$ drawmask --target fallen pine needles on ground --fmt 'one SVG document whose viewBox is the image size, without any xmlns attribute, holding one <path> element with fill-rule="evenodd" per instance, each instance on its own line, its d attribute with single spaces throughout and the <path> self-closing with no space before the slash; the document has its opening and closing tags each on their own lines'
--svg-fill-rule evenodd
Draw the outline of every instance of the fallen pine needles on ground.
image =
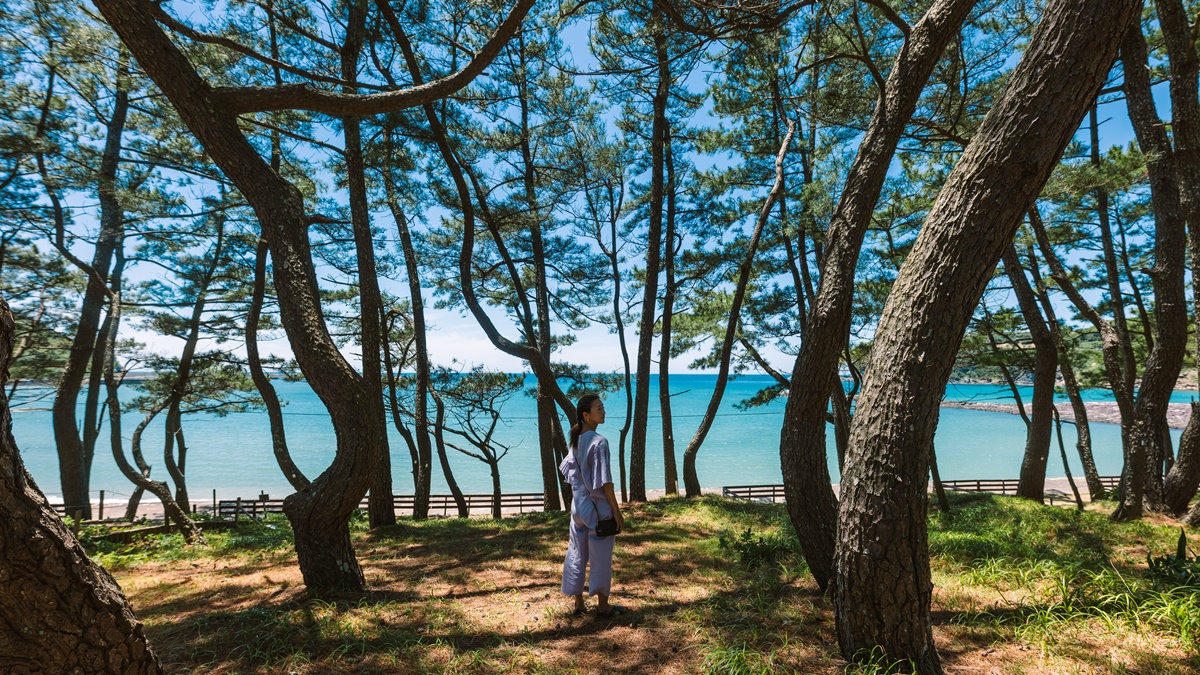
<svg viewBox="0 0 1200 675">
<path fill-rule="evenodd" d="M 799 673 L 889 673 L 898 669 L 877 654 L 851 667 L 838 654 L 832 609 L 810 578 L 783 506 L 708 497 L 699 500 L 667 499 L 632 506 L 615 555 L 615 599 L 632 610 L 620 617 L 572 616 L 559 589 L 567 515 L 540 513 L 497 520 L 433 519 L 370 532 L 361 519 L 354 522 L 356 546 L 372 592 L 359 598 L 309 598 L 303 589 L 286 520 L 276 517 L 209 534 L 207 546 L 185 546 L 178 535 L 157 535 L 125 546 L 83 539 L 90 552 L 117 576 L 169 671 L 183 673 L 490 673 L 494 672 Z M 1189 561 L 1175 561 L 1180 530 L 1154 522 L 1111 523 L 1101 507 L 1083 513 L 990 495 L 951 495 L 953 514 L 930 514 L 930 545 L 935 586 L 934 634 L 949 672 L 1094 673 L 1195 673 L 1200 666 L 1200 590 L 1184 576 L 1149 572 L 1147 556 L 1184 569 Z M 1185 544 L 1199 550 L 1194 534 Z"/>
</svg>

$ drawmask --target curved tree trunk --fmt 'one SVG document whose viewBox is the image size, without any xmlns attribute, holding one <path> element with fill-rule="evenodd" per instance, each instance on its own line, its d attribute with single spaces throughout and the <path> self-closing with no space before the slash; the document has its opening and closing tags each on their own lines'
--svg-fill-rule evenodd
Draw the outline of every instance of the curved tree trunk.
<svg viewBox="0 0 1200 675">
<path fill-rule="evenodd" d="M 1142 517 L 1143 507 L 1153 511 L 1166 511 L 1158 470 L 1151 470 L 1152 463 L 1159 464 L 1165 455 L 1161 425 L 1182 365 L 1187 339 L 1187 308 L 1184 279 L 1186 248 L 1186 227 L 1179 200 L 1179 187 L 1171 145 L 1156 111 L 1151 89 L 1145 39 L 1139 22 L 1129 30 L 1121 46 L 1121 58 L 1125 65 L 1124 89 L 1131 122 L 1142 150 L 1149 158 L 1147 168 L 1151 191 L 1151 204 L 1156 223 L 1153 274 L 1158 338 L 1148 358 L 1142 375 L 1129 434 L 1130 440 L 1123 477 L 1122 501 L 1112 517 L 1118 521 Z"/>
<path fill-rule="evenodd" d="M 186 542 L 204 542 L 204 538 L 198 527 L 188 514 L 186 502 L 179 502 L 173 497 L 169 486 L 163 481 L 149 480 L 149 471 L 141 451 L 141 437 L 148 425 L 165 409 L 170 407 L 173 397 L 169 395 L 152 408 L 134 431 L 131 441 L 133 455 L 140 471 L 129 464 L 124 455 L 122 435 L 121 410 L 115 368 L 116 340 L 122 317 L 121 297 L 125 259 L 123 248 L 124 240 L 123 236 L 116 243 L 114 264 L 111 276 L 111 292 L 109 296 L 109 313 L 106 319 L 106 333 L 108 342 L 104 346 L 101 364 L 104 385 L 106 386 L 111 448 L 115 462 L 124 476 L 134 484 L 139 491 L 149 492 L 157 497 L 163 505 L 165 522 L 175 521 Z"/>
<path fill-rule="evenodd" d="M 1081 314 L 1095 327 L 1101 338 L 1101 351 L 1106 373 L 1123 422 L 1133 419 L 1133 392 L 1125 387 L 1121 354 L 1120 339 L 1112 325 L 1108 322 L 1089 304 L 1076 287 L 1053 249 L 1037 208 L 1033 205 L 1027 214 L 1039 249 L 1046 261 L 1054 281 Z M 1121 430 L 1122 446 L 1128 451 L 1128 431 L 1126 425 L 1122 423 Z M 1077 410 L 1085 410 L 1080 399 Z"/>
<path fill-rule="evenodd" d="M 1191 416 L 1180 439 L 1178 457 L 1164 481 L 1164 502 L 1169 512 L 1175 515 L 1180 515 L 1187 511 L 1189 503 L 1196 494 L 1200 481 L 1200 403 L 1193 401 Z"/>
<path fill-rule="evenodd" d="M 368 506 L 369 526 L 374 528 L 392 525 L 396 522 L 393 498 L 391 461 L 384 407 L 381 356 L 383 305 L 378 280 L 365 174 L 365 167 L 359 118 L 343 117 L 343 125 L 348 199 L 357 267 L 362 385 L 369 406 L 361 412 L 361 423 L 365 428 L 372 468 Z M 367 0 L 352 0 L 348 5 L 347 28 L 340 56 L 342 80 L 353 83 L 358 78 L 358 63 L 366 32 Z M 345 85 L 342 90 L 348 93 L 357 93 L 354 85 Z M 429 463 L 427 455 L 424 463 L 428 473 Z"/>
<path fill-rule="evenodd" d="M 1193 320 L 1200 316 L 1200 93 L 1200 60 L 1196 52 L 1196 40 L 1189 24 L 1190 20 L 1181 0 L 1156 0 L 1155 4 L 1170 65 L 1170 87 L 1172 114 L 1172 134 L 1181 205 L 1187 222 L 1192 280 Z M 1181 440 L 1177 459 L 1164 480 L 1164 500 L 1171 513 L 1185 512 L 1188 502 L 1196 492 L 1197 479 L 1194 474 L 1200 469 L 1200 434 L 1188 433 L 1197 423 L 1194 405 L 1193 414 Z M 1200 330 L 1196 334 L 1196 348 L 1200 351 Z"/>
<path fill-rule="evenodd" d="M 182 401 L 188 391 L 195 355 L 198 345 L 209 290 L 224 253 L 225 237 L 225 215 L 217 215 L 216 241 L 209 255 L 209 264 L 196 288 L 196 295 L 187 324 L 187 334 L 178 364 L 166 414 L 164 441 L 164 462 L 168 473 L 175 484 L 175 501 L 187 507 L 189 501 L 186 483 L 186 446 L 182 429 Z"/>
<path fill-rule="evenodd" d="M 420 275 L 415 248 L 407 217 L 401 209 L 392 179 L 389 175 L 384 178 L 385 193 L 398 231 L 407 274 L 413 323 L 416 365 L 414 395 L 414 434 L 417 452 L 415 460 L 414 481 L 418 493 L 424 493 L 423 501 L 425 512 L 421 517 L 427 516 L 431 479 L 420 478 L 421 467 L 430 466 L 433 452 L 429 434 L 428 400 L 430 391 L 430 363 L 428 355 L 428 340 Z M 457 487 L 444 455 L 444 449 L 438 448 L 439 460 L 448 483 L 454 492 Z M 391 143 L 390 131 L 386 142 Z"/>
<path fill-rule="evenodd" d="M 434 141 L 451 177 L 458 195 L 463 218 L 463 235 L 459 258 L 460 287 L 465 304 L 494 347 L 505 353 L 522 359 L 528 362 L 539 384 L 565 414 L 570 423 L 574 423 L 574 406 L 558 385 L 553 369 L 536 345 L 515 342 L 502 335 L 479 301 L 473 285 L 474 274 L 472 268 L 476 222 L 475 207 L 462 165 L 456 157 L 445 129 L 432 104 L 426 103 L 423 107 Z M 420 67 L 410 43 L 397 17 L 386 0 L 375 0 L 380 13 L 391 30 L 402 51 L 414 84 L 420 86 L 423 81 Z M 548 467 L 545 453 L 541 457 L 546 510 L 561 510 L 560 487 L 557 477 L 556 465 Z M 551 453 L 564 454 L 566 449 L 562 437 L 561 425 L 557 425 L 557 432 L 551 438 Z M 533 340 L 534 331 L 527 307 L 523 319 L 525 333 Z M 481 211 L 486 211 L 486 198 L 475 185 Z M 509 265 L 513 262 L 510 255 L 502 253 Z M 515 281 L 520 282 L 514 267 L 512 274 Z M 499 247 L 503 241 L 497 234 L 496 242 Z"/>
<path fill-rule="evenodd" d="M 746 253 L 740 267 L 738 280 L 734 292 L 725 334 L 721 348 L 721 358 L 714 390 L 698 428 L 686 446 L 684 456 L 684 478 L 687 497 L 700 497 L 701 489 L 696 469 L 696 459 L 700 448 L 714 420 L 720 405 L 728 379 L 733 347 L 740 323 L 740 314 L 754 264 L 754 260 L 760 240 L 775 204 L 784 190 L 785 180 L 784 162 L 795 130 L 795 122 L 789 120 L 787 130 L 775 160 L 775 176 L 773 185 L 760 212 L 748 243 Z"/>
<path fill-rule="evenodd" d="M 75 537 L 53 510 L 24 467 L 11 432 L 11 417 L 7 399 L 0 395 L 0 669 L 5 672 L 108 673 L 124 675 L 156 675 L 162 672 L 141 625 L 111 574 L 88 559 Z M 6 302 L 0 299 L 0 378 L 6 378 L 11 356 L 14 320 Z"/>
<path fill-rule="evenodd" d="M 271 251 L 282 320 L 297 361 L 309 384 L 328 410 L 339 441 L 333 464 L 306 488 L 286 498 L 283 508 L 293 527 L 298 560 L 307 588 L 316 594 L 333 591 L 362 592 L 366 584 L 350 543 L 349 519 L 367 489 L 374 463 L 372 432 L 363 425 L 363 411 L 379 402 L 366 394 L 361 378 L 340 354 L 324 320 L 308 234 L 309 221 L 300 191 L 270 168 L 247 141 L 232 114 L 152 18 L 152 10 L 145 0 L 94 0 L 97 7 L 145 71 L 168 98 L 183 120 L 229 179 L 236 184 L 256 213 Z"/>
<path fill-rule="evenodd" d="M 434 432 L 439 460 L 451 492 L 456 504 L 460 518 L 469 518 L 469 509 L 466 500 L 453 475 L 449 462 L 444 437 L 445 405 L 441 398 L 435 398 L 436 411 L 435 415 Z"/>
<path fill-rule="evenodd" d="M 941 400 L 963 333 L 997 262 L 1010 243 L 1024 213 L 1035 200 L 1108 73 L 1120 42 L 1141 3 L 1134 0 L 1050 0 L 1023 56 L 942 188 L 890 293 L 877 330 L 872 359 L 852 428 L 851 450 L 843 477 L 836 554 L 835 607 L 840 648 L 847 659 L 862 659 L 878 648 L 891 659 L 911 659 L 922 674 L 942 673 L 929 622 L 932 592 L 927 543 L 926 515 L 928 462 Z"/>
<path fill-rule="evenodd" d="M 976 0 L 937 0 L 911 30 L 904 47 L 896 57 L 828 228 L 817 295 L 812 305 L 803 342 L 793 368 L 781 434 L 780 451 L 787 506 L 808 564 L 818 585 L 827 592 L 834 577 L 833 560 L 837 518 L 837 501 L 832 491 L 826 457 L 825 425 L 829 396 L 838 384 L 837 365 L 850 328 L 855 274 L 859 252 L 899 140 L 914 111 L 925 84 L 949 42 L 955 37 Z"/>
<path fill-rule="evenodd" d="M 266 259 L 268 252 L 267 242 L 261 238 L 257 245 L 255 262 L 254 281 L 251 302 L 247 315 L 245 331 L 245 340 L 248 366 L 253 380 L 266 408 L 271 433 L 273 453 L 280 468 L 294 490 L 302 490 L 309 486 L 310 482 L 294 463 L 287 444 L 281 402 L 273 385 L 263 369 L 257 338 L 260 317 L 265 295 Z"/>
</svg>

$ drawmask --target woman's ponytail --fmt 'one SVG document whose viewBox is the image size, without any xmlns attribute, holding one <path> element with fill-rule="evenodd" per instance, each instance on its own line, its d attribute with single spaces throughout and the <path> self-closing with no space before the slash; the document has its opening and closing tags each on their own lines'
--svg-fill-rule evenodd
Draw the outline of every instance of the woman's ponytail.
<svg viewBox="0 0 1200 675">
<path fill-rule="evenodd" d="M 583 422 L 582 417 L 585 412 L 589 412 L 595 401 L 599 400 L 599 396 L 595 394 L 586 394 L 577 400 L 575 422 L 570 431 L 570 439 L 569 448 L 575 449 L 583 430 L 582 424 Z"/>
</svg>

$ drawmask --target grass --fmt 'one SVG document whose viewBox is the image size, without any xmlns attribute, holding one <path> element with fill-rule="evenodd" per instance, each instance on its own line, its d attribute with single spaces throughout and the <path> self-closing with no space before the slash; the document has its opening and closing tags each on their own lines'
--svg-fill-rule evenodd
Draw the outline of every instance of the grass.
<svg viewBox="0 0 1200 675">
<path fill-rule="evenodd" d="M 500 521 L 439 519 L 368 532 L 362 522 L 354 523 L 355 544 L 372 592 L 355 600 L 316 600 L 306 597 L 290 544 L 290 528 L 282 518 L 208 534 L 207 546 L 185 546 L 177 535 L 158 535 L 125 547 L 85 540 L 90 552 L 117 576 L 168 669 L 182 673 L 591 673 L 595 672 L 760 673 L 890 673 L 897 669 L 878 654 L 851 668 L 839 656 L 831 607 L 812 582 L 782 506 L 707 498 L 699 500 L 666 499 L 631 507 L 616 550 L 614 599 L 633 610 L 617 619 L 571 616 L 559 588 L 567 518 L 560 514 L 532 514 Z M 935 587 L 934 632 L 946 667 L 964 672 L 1063 673 L 1195 673 L 1200 666 L 1200 588 L 1149 575 L 1145 557 L 1174 552 L 1179 529 L 1151 522 L 1113 524 L 1099 512 L 1082 513 L 986 495 L 952 495 L 953 515 L 931 514 L 929 536 Z"/>
</svg>

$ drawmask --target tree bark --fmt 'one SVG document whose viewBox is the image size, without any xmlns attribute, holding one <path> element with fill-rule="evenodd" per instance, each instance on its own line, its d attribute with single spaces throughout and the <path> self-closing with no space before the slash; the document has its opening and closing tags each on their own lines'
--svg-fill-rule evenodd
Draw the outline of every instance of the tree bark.
<svg viewBox="0 0 1200 675">
<path fill-rule="evenodd" d="M 666 114 L 671 80 L 666 36 L 660 29 L 654 36 L 658 73 L 657 89 L 652 101 L 653 116 L 651 140 L 651 174 L 646 247 L 646 265 L 642 301 L 642 311 L 638 331 L 634 404 L 630 453 L 630 498 L 635 501 L 646 501 L 645 470 L 647 436 L 649 421 L 649 397 L 652 345 L 658 302 L 658 290 L 663 244 L 662 230 L 665 187 L 665 147 L 668 141 L 669 128 Z"/>
<path fill-rule="evenodd" d="M 1027 254 L 1037 293 L 1039 302 L 1045 315 L 1058 356 L 1058 367 L 1063 379 L 1065 389 L 1072 408 L 1077 437 L 1076 448 L 1080 458 L 1089 492 L 1089 500 L 1102 499 L 1106 492 L 1096 468 L 1091 446 L 1090 431 L 1086 406 L 1082 400 L 1081 389 L 1070 360 L 1070 351 L 1062 333 L 1062 328 L 1059 324 L 1031 244 Z"/>
<path fill-rule="evenodd" d="M 1028 211 L 1029 223 L 1034 233 L 1038 246 L 1050 269 L 1051 277 L 1080 313 L 1095 327 L 1101 338 L 1101 353 L 1106 372 L 1122 421 L 1133 420 L 1133 391 L 1125 387 L 1125 379 L 1120 375 L 1123 371 L 1120 340 L 1113 326 L 1100 315 L 1086 300 L 1072 282 L 1051 244 L 1037 208 L 1033 206 Z M 1122 448 L 1129 448 L 1127 424 L 1121 424 Z M 1077 404 L 1083 409 L 1082 400 Z"/>
<path fill-rule="evenodd" d="M 377 273 L 359 118 L 347 116 L 342 119 L 345 142 L 345 154 L 348 200 L 355 247 L 359 296 L 360 342 L 363 391 L 370 404 L 361 413 L 361 423 L 366 427 L 367 452 L 370 457 L 371 472 L 368 511 L 369 527 L 374 528 L 392 525 L 396 522 L 393 498 L 391 461 L 384 408 L 381 356 L 382 299 Z M 341 52 L 341 71 L 343 80 L 352 82 L 357 80 L 358 63 L 366 31 L 367 0 L 352 0 L 348 5 L 347 29 Z M 426 473 L 432 468 L 427 454 L 422 460 Z M 347 93 L 355 94 L 354 87 L 346 87 Z"/>
<path fill-rule="evenodd" d="M 817 296 L 811 305 L 804 340 L 793 367 L 780 444 L 781 462 L 788 511 L 813 576 L 822 590 L 828 591 L 834 577 L 833 559 L 837 520 L 837 501 L 832 491 L 826 457 L 825 426 L 829 397 L 838 383 L 837 364 L 850 328 L 855 274 L 859 252 L 899 140 L 914 111 L 925 84 L 949 42 L 954 37 L 976 1 L 972 0 L 937 0 L 911 31 L 895 60 L 849 174 L 827 232 Z"/>
<path fill-rule="evenodd" d="M 416 490 L 423 497 L 415 501 L 423 503 L 422 519 L 428 515 L 428 505 L 431 479 L 420 477 L 421 466 L 431 466 L 432 448 L 429 435 L 428 399 L 430 391 L 430 363 L 428 353 L 428 339 L 420 274 L 412 233 L 406 216 L 401 209 L 390 174 L 384 178 L 386 195 L 398 231 L 407 274 L 413 323 L 416 362 L 414 396 L 414 433 L 417 452 L 414 474 Z M 457 487 L 447 461 L 443 459 L 444 452 L 439 448 L 439 459 L 448 482 L 453 488 Z M 390 145 L 391 136 L 389 131 L 387 139 Z"/>
<path fill-rule="evenodd" d="M 309 220 L 300 191 L 268 166 L 247 141 L 232 114 L 153 19 L 153 10 L 145 0 L 95 0 L 96 6 L 152 80 L 157 84 L 219 167 L 240 190 L 254 210 L 273 253 L 275 280 L 283 324 L 302 372 L 327 409 L 339 440 L 332 465 L 306 488 L 286 498 L 283 509 L 292 523 L 298 560 L 307 588 L 315 594 L 339 591 L 361 592 L 366 586 L 350 542 L 348 519 L 367 490 L 373 465 L 371 429 L 363 425 L 363 411 L 379 403 L 365 392 L 361 378 L 340 354 L 324 320 L 308 235 Z"/>
<path fill-rule="evenodd" d="M 469 518 L 469 508 L 462 492 L 453 476 L 449 462 L 444 437 L 445 405 L 439 396 L 435 400 L 436 410 L 435 417 L 434 432 L 439 460 L 458 510 L 459 518 Z"/>
<path fill-rule="evenodd" d="M 664 278 L 659 354 L 659 397 L 662 433 L 665 494 L 672 495 L 678 494 L 678 481 L 676 463 L 670 388 L 670 359 L 672 336 L 672 322 L 675 300 L 675 265 L 678 248 L 676 244 L 676 188 L 670 124 L 664 146 L 666 211 L 664 241 Z"/>
<path fill-rule="evenodd" d="M 311 482 L 295 464 L 288 448 L 280 400 L 274 387 L 263 368 L 257 340 L 260 317 L 265 295 L 266 260 L 268 252 L 267 242 L 261 238 L 257 244 L 252 297 L 246 320 L 245 339 L 248 366 L 253 380 L 266 408 L 272 440 L 272 449 L 278 465 L 292 487 L 298 491 L 307 488 Z"/>
<path fill-rule="evenodd" d="M 53 510 L 24 467 L 11 432 L 11 416 L 7 399 L 0 395 L 0 670 L 11 673 L 70 672 L 154 675 L 163 672 L 141 626 L 115 580 L 106 570 L 89 560 L 73 534 Z M 7 303 L 0 299 L 0 377 L 7 379 L 15 324 Z"/>
<path fill-rule="evenodd" d="M 1156 7 L 1165 46 L 1169 57 L 1172 118 L 1172 132 L 1181 206 L 1187 223 L 1192 281 L 1193 318 L 1200 317 L 1200 90 L 1200 60 L 1196 53 L 1196 40 L 1189 24 L 1189 17 L 1181 0 L 1156 0 Z M 1169 510 L 1177 514 L 1187 509 L 1188 502 L 1196 492 L 1197 480 L 1194 474 L 1200 467 L 1200 440 L 1187 433 L 1197 422 L 1194 407 L 1193 414 L 1179 446 L 1177 459 L 1164 480 L 1164 500 Z M 1200 330 L 1195 337 L 1196 350 L 1200 354 Z"/>
<path fill-rule="evenodd" d="M 1149 355 L 1142 375 L 1129 434 L 1129 448 L 1122 477 L 1122 501 L 1112 516 L 1116 521 L 1140 518 L 1144 509 L 1165 512 L 1159 471 L 1150 468 L 1162 462 L 1165 453 L 1160 426 L 1181 368 L 1187 341 L 1187 307 L 1184 282 L 1186 241 L 1186 227 L 1180 203 L 1178 179 L 1171 145 L 1156 111 L 1150 83 L 1145 39 L 1139 22 L 1127 32 L 1121 47 L 1125 76 L 1124 89 L 1131 122 L 1141 148 L 1148 157 L 1147 169 L 1151 191 L 1151 206 L 1155 219 L 1155 260 L 1152 276 L 1155 293 L 1157 339 Z"/>
<path fill-rule="evenodd" d="M 196 287 L 196 295 L 187 324 L 188 331 L 178 365 L 167 408 L 164 438 L 164 462 L 168 473 L 175 484 L 175 501 L 186 506 L 189 502 L 186 484 L 186 449 L 182 429 L 182 402 L 188 391 L 196 350 L 198 345 L 210 286 L 224 253 L 225 236 L 224 225 L 224 215 L 217 215 L 216 242 L 209 254 L 208 266 Z"/>
<path fill-rule="evenodd" d="M 463 301 L 493 346 L 505 353 L 527 361 L 543 392 L 547 393 L 565 414 L 570 422 L 574 423 L 574 406 L 559 386 L 550 362 L 544 358 L 536 343 L 534 331 L 527 307 L 523 313 L 523 326 L 530 342 L 516 342 L 503 336 L 483 308 L 473 286 L 472 258 L 476 231 L 476 210 L 463 168 L 449 142 L 448 134 L 431 103 L 425 103 L 423 107 L 434 141 L 450 175 L 460 202 L 463 220 L 463 237 L 459 258 L 459 277 Z M 386 0 L 376 0 L 376 4 L 402 50 L 412 80 L 419 88 L 423 79 L 415 54 L 398 18 Z M 563 509 L 556 469 L 548 470 L 543 454 L 543 481 L 546 511 Z M 476 194 L 482 211 L 487 212 L 486 198 L 476 184 Z M 565 449 L 565 443 L 554 441 L 554 451 L 561 454 Z M 510 255 L 502 253 L 508 263 L 513 263 Z M 499 247 L 504 244 L 497 234 L 496 242 Z M 561 425 L 556 437 L 562 439 Z"/>
<path fill-rule="evenodd" d="M 1164 481 L 1164 502 L 1169 512 L 1177 516 L 1185 513 L 1200 484 L 1200 413 L 1200 403 L 1193 402 L 1191 416 L 1180 439 L 1178 457 Z"/>
<path fill-rule="evenodd" d="M 1026 444 L 1017 492 L 1017 496 L 1043 503 L 1044 499 L 1046 471 L 1053 427 L 1055 381 L 1058 359 L 1054 340 L 1038 307 L 1037 300 L 1018 258 L 1015 247 L 1011 244 L 1005 249 L 1002 259 L 1006 275 L 1010 280 L 1035 348 L 1034 390 Z"/>
<path fill-rule="evenodd" d="M 890 659 L 911 659 L 921 674 L 942 673 L 932 636 L 930 613 L 932 591 L 927 544 L 926 515 L 928 462 L 941 400 L 962 335 L 1002 252 L 1009 246 L 1023 214 L 1035 200 L 1108 73 L 1120 41 L 1141 3 L 1134 0 L 1050 0 L 1023 56 L 942 188 L 887 300 L 876 335 L 872 358 L 852 428 L 851 451 L 843 474 L 836 559 L 835 605 L 839 642 L 845 658 L 859 660 L 878 648 Z"/>
</svg>

